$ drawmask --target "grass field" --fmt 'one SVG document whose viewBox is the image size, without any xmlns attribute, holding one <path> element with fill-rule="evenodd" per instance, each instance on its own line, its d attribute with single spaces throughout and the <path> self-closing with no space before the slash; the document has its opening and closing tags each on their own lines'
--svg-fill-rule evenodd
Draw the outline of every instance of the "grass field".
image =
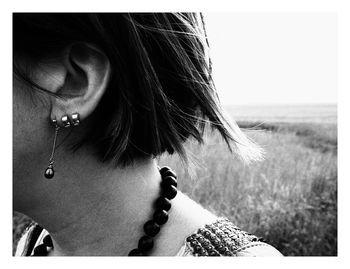
<svg viewBox="0 0 350 269">
<path fill-rule="evenodd" d="M 188 172 L 185 172 L 178 158 L 168 156 L 162 159 L 162 163 L 169 165 L 178 171 L 181 180 L 180 189 L 192 198 L 216 214 L 226 216 L 243 229 L 263 237 L 285 255 L 302 256 L 337 255 L 337 125 L 336 106 L 290 107 L 289 113 L 283 106 L 250 109 L 244 106 L 244 110 L 230 108 L 226 110 L 235 112 L 239 126 L 247 130 L 247 134 L 265 149 L 266 156 L 264 161 L 247 166 L 229 153 L 225 144 L 217 134 L 206 135 L 206 145 L 201 147 L 193 143 L 188 143 L 188 148 L 196 164 L 192 169 L 192 180 Z M 262 117 L 267 120 L 262 122 Z M 300 111 L 304 112 L 304 117 Z"/>
<path fill-rule="evenodd" d="M 248 117 L 240 116 L 236 117 L 240 126 L 246 129 L 251 129 L 255 126 L 256 131 L 247 131 L 249 135 L 266 150 L 266 158 L 262 162 L 245 165 L 230 153 L 224 143 L 217 134 L 206 133 L 206 144 L 201 147 L 189 140 L 187 147 L 192 160 L 196 163 L 187 172 L 177 156 L 162 156 L 160 163 L 174 168 L 178 175 L 180 189 L 202 205 L 218 215 L 226 216 L 243 229 L 262 237 L 281 251 L 284 255 L 299 256 L 337 255 L 337 136 L 336 109 L 327 107 L 323 112 L 318 107 L 319 113 L 313 110 L 313 114 L 305 115 L 304 122 L 301 116 L 291 113 L 281 119 L 271 117 L 277 110 L 272 110 L 270 117 L 266 114 L 267 121 L 262 123 L 261 118 L 257 117 L 257 122 L 252 115 Z M 14 218 L 14 242 L 26 220 L 17 214 Z"/>
</svg>

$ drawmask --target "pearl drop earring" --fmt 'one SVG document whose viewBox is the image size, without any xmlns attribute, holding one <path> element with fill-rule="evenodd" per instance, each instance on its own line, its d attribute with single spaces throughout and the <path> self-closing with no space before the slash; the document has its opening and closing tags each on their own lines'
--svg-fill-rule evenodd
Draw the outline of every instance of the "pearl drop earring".
<svg viewBox="0 0 350 269">
<path fill-rule="evenodd" d="M 60 127 L 58 124 L 56 119 L 53 119 L 52 122 L 54 124 L 55 128 L 54 142 L 53 143 L 52 152 L 49 160 L 49 164 L 45 171 L 44 176 L 48 179 L 52 179 L 54 176 L 54 170 L 53 166 L 54 162 L 54 155 L 56 147 L 56 143 L 58 134 Z M 73 125 L 73 126 L 77 126 L 80 124 L 80 120 L 79 113 L 75 112 L 76 113 L 72 113 L 70 118 L 66 115 L 62 116 L 61 121 L 63 126 L 67 128 Z"/>
<path fill-rule="evenodd" d="M 54 171 L 53 167 L 54 161 L 54 156 L 56 145 L 57 138 L 58 132 L 60 128 L 55 119 L 51 121 L 54 124 L 55 128 L 54 142 L 53 143 L 52 152 L 49 160 L 49 164 L 46 170 L 45 171 L 44 176 L 48 179 L 50 179 L 54 177 Z"/>
</svg>

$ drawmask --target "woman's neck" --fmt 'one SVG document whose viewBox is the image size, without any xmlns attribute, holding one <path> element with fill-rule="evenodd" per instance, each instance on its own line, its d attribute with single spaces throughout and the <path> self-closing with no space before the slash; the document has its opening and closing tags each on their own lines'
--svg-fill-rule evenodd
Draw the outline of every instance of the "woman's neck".
<svg viewBox="0 0 350 269">
<path fill-rule="evenodd" d="M 143 223 L 152 217 L 153 210 L 152 206 L 154 201 L 160 194 L 160 182 L 161 178 L 155 160 L 150 159 L 136 162 L 134 165 L 123 168 L 112 168 L 98 161 L 92 156 L 82 150 L 77 152 L 69 159 L 57 158 L 55 164 L 56 175 L 52 180 L 48 180 L 43 177 L 38 179 L 42 187 L 37 188 L 39 197 L 33 196 L 33 202 L 25 214 L 31 217 L 46 229 L 51 235 L 54 241 L 55 249 L 52 254 L 57 255 L 127 255 L 130 250 L 136 247 L 138 240 L 142 234 Z M 74 162 L 74 167 L 68 165 Z"/>
<path fill-rule="evenodd" d="M 154 201 L 160 194 L 160 185 L 161 177 L 155 160 L 151 159 L 135 162 L 134 165 L 123 168 L 109 168 L 85 152 L 81 151 L 75 153 L 73 159 L 57 159 L 55 164 L 56 174 L 52 180 L 39 179 L 41 186 L 37 197 L 24 213 L 31 217 L 46 229 L 53 238 L 54 250 L 51 255 L 87 256 L 100 255 L 110 256 L 119 255 L 127 255 L 132 249 L 137 247 L 138 241 L 143 234 L 143 226 L 146 221 L 152 218 Z M 200 226 L 214 220 L 215 216 L 202 208 L 180 192 L 173 201 L 169 220 L 157 235 L 153 255 L 174 255 L 181 245 L 186 236 Z M 69 163 L 74 163 L 74 167 L 70 166 Z M 169 246 L 168 242 L 173 242 Z"/>
</svg>

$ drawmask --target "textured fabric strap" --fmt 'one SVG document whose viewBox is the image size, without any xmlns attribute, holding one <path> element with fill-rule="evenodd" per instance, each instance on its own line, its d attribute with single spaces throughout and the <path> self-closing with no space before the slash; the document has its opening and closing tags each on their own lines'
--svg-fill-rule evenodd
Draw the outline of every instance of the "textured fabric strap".
<svg viewBox="0 0 350 269">
<path fill-rule="evenodd" d="M 178 255 L 183 256 L 241 256 L 243 250 L 248 256 L 249 252 L 245 251 L 249 248 L 259 247 L 275 249 L 269 245 L 263 242 L 263 239 L 249 233 L 243 231 L 226 218 L 219 218 L 214 223 L 205 225 L 204 227 L 200 228 L 194 233 L 186 238 L 186 242 L 182 249 L 180 249 Z M 279 253 L 277 250 L 272 252 L 274 252 Z"/>
</svg>

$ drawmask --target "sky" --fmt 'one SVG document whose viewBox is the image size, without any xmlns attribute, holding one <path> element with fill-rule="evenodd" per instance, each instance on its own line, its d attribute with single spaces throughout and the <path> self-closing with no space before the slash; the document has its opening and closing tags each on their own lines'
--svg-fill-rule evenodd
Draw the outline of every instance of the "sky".
<svg viewBox="0 0 350 269">
<path fill-rule="evenodd" d="M 204 13 L 210 48 L 210 53 L 213 64 L 213 77 L 222 103 L 240 105 L 297 104 L 337 104 L 337 20 L 336 13 L 296 13 Z"/>
</svg>

